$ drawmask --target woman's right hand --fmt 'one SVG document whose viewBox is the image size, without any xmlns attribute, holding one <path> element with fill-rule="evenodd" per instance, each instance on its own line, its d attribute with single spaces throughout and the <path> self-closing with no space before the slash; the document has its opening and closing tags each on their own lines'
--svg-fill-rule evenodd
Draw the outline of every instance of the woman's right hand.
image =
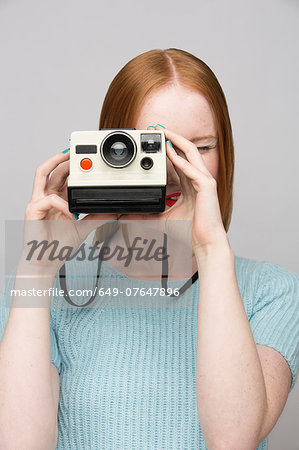
<svg viewBox="0 0 299 450">
<path fill-rule="evenodd" d="M 60 258 L 51 259 L 51 251 L 53 253 L 54 244 L 50 245 L 54 240 L 56 246 L 55 257 L 63 250 L 61 249 L 68 247 L 73 249 L 72 254 L 75 252 L 91 231 L 110 220 L 117 219 L 117 214 L 89 214 L 81 220 L 77 221 L 69 210 L 67 198 L 67 181 L 69 173 L 69 152 L 56 154 L 39 166 L 36 171 L 31 199 L 26 208 L 25 213 L 25 217 L 23 245 L 23 262 L 25 255 L 26 261 L 30 262 L 27 267 L 46 269 L 57 272 L 65 261 Z M 46 242 L 44 246 L 49 245 L 49 247 L 44 253 L 40 260 L 37 258 L 42 247 L 42 241 Z M 30 250 L 33 245 L 38 246 L 36 245 L 41 244 L 31 256 L 29 260 Z M 29 244 L 32 240 L 36 244 Z"/>
<path fill-rule="evenodd" d="M 36 169 L 31 198 L 25 210 L 25 220 L 43 220 L 62 219 L 75 220 L 72 213 L 69 210 L 66 198 L 66 194 L 67 190 L 66 183 L 69 172 L 69 152 L 65 153 L 62 152 L 54 155 L 42 164 Z"/>
</svg>

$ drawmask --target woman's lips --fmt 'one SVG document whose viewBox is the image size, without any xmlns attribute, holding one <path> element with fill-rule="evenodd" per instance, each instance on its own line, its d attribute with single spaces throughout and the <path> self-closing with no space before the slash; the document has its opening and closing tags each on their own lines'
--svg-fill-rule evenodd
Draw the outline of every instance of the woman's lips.
<svg viewBox="0 0 299 450">
<path fill-rule="evenodd" d="M 170 207 L 174 205 L 174 204 L 177 200 L 178 198 L 181 194 L 181 192 L 175 192 L 177 193 L 168 194 L 166 197 L 166 205 Z"/>
</svg>

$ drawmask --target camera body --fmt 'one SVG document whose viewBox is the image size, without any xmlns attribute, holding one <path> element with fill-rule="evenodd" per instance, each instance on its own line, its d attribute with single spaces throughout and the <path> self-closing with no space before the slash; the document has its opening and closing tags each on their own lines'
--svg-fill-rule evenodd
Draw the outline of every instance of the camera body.
<svg viewBox="0 0 299 450">
<path fill-rule="evenodd" d="M 163 212 L 165 208 L 165 202 L 167 178 L 166 153 L 166 140 L 163 130 L 109 129 L 103 129 L 96 131 L 81 131 L 72 133 L 70 139 L 70 173 L 68 181 L 68 199 L 70 212 L 77 213 L 108 213 Z"/>
</svg>

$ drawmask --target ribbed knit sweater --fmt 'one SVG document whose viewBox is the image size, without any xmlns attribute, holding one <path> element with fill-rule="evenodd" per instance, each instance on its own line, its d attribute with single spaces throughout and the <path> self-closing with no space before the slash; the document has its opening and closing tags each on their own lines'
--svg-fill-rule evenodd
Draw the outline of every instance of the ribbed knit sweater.
<svg viewBox="0 0 299 450">
<path fill-rule="evenodd" d="M 90 308 L 70 307 L 62 296 L 54 296 L 51 305 L 51 360 L 57 368 L 60 376 L 60 393 L 58 417 L 59 432 L 57 450 L 94 450 L 171 449 L 202 450 L 207 448 L 198 417 L 196 399 L 196 358 L 198 315 L 199 279 L 179 298 L 144 295 L 131 296 L 123 294 L 109 296 L 107 289 L 117 288 L 124 293 L 127 288 L 161 287 L 160 283 L 128 277 L 103 261 L 99 286 L 107 293 L 103 297 L 97 296 Z M 276 264 L 264 261 L 260 262 L 235 256 L 238 285 L 255 342 L 271 347 L 280 352 L 289 365 L 292 375 L 291 391 L 294 386 L 299 366 L 299 275 Z M 67 289 L 92 289 L 95 283 L 96 262 L 80 262 L 70 261 L 67 265 Z M 9 312 L 6 302 L 15 281 L 11 275 L 2 294 L 0 313 L 0 338 L 3 333 Z M 182 287 L 184 280 L 169 280 L 168 287 Z M 73 302 L 84 304 L 90 295 L 72 297 Z M 268 449 L 267 437 L 257 448 Z M 58 277 L 54 287 L 60 288 Z"/>
</svg>

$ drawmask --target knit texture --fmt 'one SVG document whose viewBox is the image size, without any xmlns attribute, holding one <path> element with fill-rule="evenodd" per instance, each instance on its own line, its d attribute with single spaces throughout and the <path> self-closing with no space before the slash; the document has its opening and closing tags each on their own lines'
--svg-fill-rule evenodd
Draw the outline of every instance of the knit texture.
<svg viewBox="0 0 299 450">
<path fill-rule="evenodd" d="M 124 295 L 97 297 L 91 308 L 70 307 L 62 297 L 53 296 L 51 308 L 51 360 L 57 368 L 60 375 L 60 395 L 58 417 L 58 450 L 115 449 L 119 450 L 146 449 L 207 449 L 198 418 L 196 400 L 196 361 L 199 279 L 179 298 Z M 236 272 L 239 288 L 255 342 L 272 347 L 283 356 L 289 365 L 292 375 L 291 391 L 294 387 L 299 365 L 299 275 L 275 264 L 264 261 L 260 262 L 235 256 Z M 103 290 L 117 288 L 124 292 L 129 288 L 146 287 L 161 287 L 160 283 L 148 282 L 128 277 L 110 266 L 107 262 L 103 262 L 99 285 Z M 67 265 L 67 289 L 92 289 L 95 283 L 96 262 L 81 262 L 70 261 Z M 9 312 L 5 302 L 14 283 L 11 275 L 2 294 L 0 313 L 0 338 L 3 333 Z M 84 304 L 91 295 L 71 297 L 78 304 Z M 170 288 L 181 287 L 185 280 L 173 280 L 168 282 Z M 256 449 L 268 449 L 267 437 Z M 61 288 L 57 278 L 54 287 Z"/>
</svg>

